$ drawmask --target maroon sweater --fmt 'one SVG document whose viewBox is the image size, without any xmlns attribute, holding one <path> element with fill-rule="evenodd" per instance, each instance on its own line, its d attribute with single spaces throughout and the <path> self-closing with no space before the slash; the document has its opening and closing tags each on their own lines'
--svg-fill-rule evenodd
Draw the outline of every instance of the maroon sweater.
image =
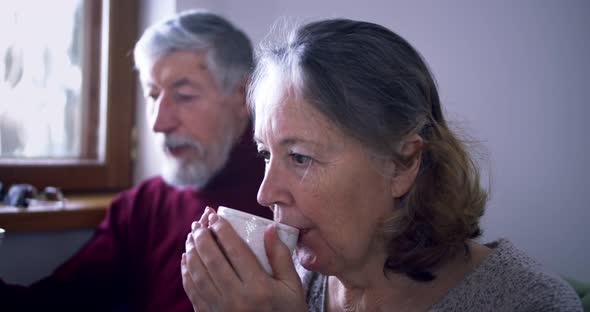
<svg viewBox="0 0 590 312">
<path fill-rule="evenodd" d="M 183 289 L 180 271 L 180 262 L 191 223 L 200 217 L 206 206 L 217 207 L 221 205 L 236 208 L 267 217 L 272 218 L 270 210 L 257 204 L 256 195 L 264 173 L 264 162 L 256 157 L 256 150 L 251 138 L 251 132 L 247 131 L 242 140 L 234 149 L 225 168 L 202 190 L 180 189 L 169 186 L 159 177 L 149 179 L 136 187 L 120 194 L 113 201 L 104 219 L 89 242 L 84 245 L 79 252 L 59 267 L 51 276 L 40 281 L 27 288 L 4 284 L 0 279 L 0 311 L 188 311 L 194 311 Z"/>
</svg>

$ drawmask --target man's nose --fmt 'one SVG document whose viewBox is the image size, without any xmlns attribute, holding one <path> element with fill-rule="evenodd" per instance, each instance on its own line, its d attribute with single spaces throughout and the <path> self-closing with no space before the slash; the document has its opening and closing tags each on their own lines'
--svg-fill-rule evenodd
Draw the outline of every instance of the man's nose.
<svg viewBox="0 0 590 312">
<path fill-rule="evenodd" d="M 154 115 L 152 128 L 154 132 L 159 133 L 169 133 L 173 131 L 177 126 L 179 122 L 176 108 L 172 100 L 166 95 L 162 95 L 154 104 L 155 105 L 153 113 Z"/>
</svg>

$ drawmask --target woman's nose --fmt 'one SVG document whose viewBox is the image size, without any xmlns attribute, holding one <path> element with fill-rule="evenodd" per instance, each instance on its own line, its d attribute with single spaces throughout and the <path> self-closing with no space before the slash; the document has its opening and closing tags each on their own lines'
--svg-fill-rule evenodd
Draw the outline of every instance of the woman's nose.
<svg viewBox="0 0 590 312">
<path fill-rule="evenodd" d="M 270 207 L 275 204 L 284 204 L 288 202 L 288 194 L 284 184 L 285 180 L 280 178 L 280 169 L 278 165 L 270 161 L 266 166 L 265 171 L 265 175 L 263 180 L 260 186 L 257 196 L 257 200 L 261 205 Z"/>
</svg>

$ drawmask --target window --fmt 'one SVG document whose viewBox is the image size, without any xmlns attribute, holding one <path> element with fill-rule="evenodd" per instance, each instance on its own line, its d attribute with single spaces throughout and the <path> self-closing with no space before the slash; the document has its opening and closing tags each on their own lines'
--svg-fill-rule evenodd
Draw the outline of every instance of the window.
<svg viewBox="0 0 590 312">
<path fill-rule="evenodd" d="M 14 0 L 4 4 L 0 17 L 0 27 L 4 30 L 0 39 L 0 182 L 6 184 L 29 183 L 41 188 L 50 185 L 72 191 L 117 190 L 131 185 L 131 132 L 136 91 L 135 74 L 133 70 L 132 49 L 138 35 L 138 0 L 113 1 L 81 0 L 46 1 Z"/>
</svg>

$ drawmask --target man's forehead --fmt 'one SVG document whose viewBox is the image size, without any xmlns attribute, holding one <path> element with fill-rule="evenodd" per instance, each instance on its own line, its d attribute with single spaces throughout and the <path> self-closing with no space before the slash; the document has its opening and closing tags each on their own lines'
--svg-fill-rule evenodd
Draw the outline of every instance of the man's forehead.
<svg viewBox="0 0 590 312">
<path fill-rule="evenodd" d="M 209 76 L 211 75 L 205 53 L 196 51 L 174 51 L 165 54 L 156 59 L 149 67 L 140 72 L 140 78 L 144 85 L 151 85 L 162 84 L 163 80 L 169 84 L 176 83 L 178 80 L 187 78 L 190 80 L 195 80 L 201 76 Z"/>
<path fill-rule="evenodd" d="M 146 89 L 163 88 L 176 89 L 186 87 L 201 89 L 207 87 L 209 84 L 209 77 L 205 78 L 192 75 L 190 76 L 184 76 L 172 77 L 172 79 L 167 79 L 156 81 L 150 78 L 142 79 L 142 87 Z"/>
</svg>

